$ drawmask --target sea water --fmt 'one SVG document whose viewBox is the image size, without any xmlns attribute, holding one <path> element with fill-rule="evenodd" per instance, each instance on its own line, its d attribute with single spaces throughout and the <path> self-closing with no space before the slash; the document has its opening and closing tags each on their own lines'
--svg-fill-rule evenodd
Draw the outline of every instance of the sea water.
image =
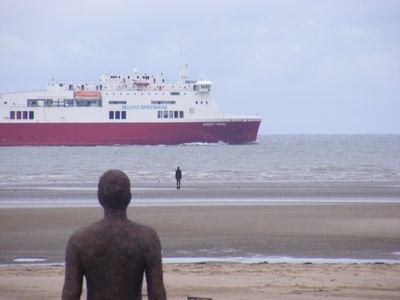
<svg viewBox="0 0 400 300">
<path fill-rule="evenodd" d="M 64 196 L 69 193 L 95 194 L 99 176 L 108 169 L 120 169 L 126 172 L 133 182 L 134 189 L 161 189 L 169 186 L 174 188 L 174 171 L 178 165 L 183 169 L 184 181 L 185 186 L 193 184 L 240 183 L 287 183 L 338 182 L 347 183 L 378 182 L 389 183 L 392 187 L 400 184 L 400 135 L 261 135 L 255 144 L 242 145 L 212 144 L 187 144 L 171 146 L 164 145 L 152 146 L 50 146 L 39 146 L 0 147 L 0 206 L 22 205 L 29 205 L 30 198 L 13 199 L 12 194 L 5 191 L 12 190 L 43 188 L 54 191 L 62 190 Z M 85 206 L 87 199 L 71 198 L 65 197 L 64 205 Z M 51 206 L 52 200 L 43 199 L 44 204 Z M 251 203 L 252 198 L 240 200 Z M 179 204 L 184 204 L 185 199 L 179 199 Z M 236 199 L 230 199 L 233 205 Z M 194 199 L 186 199 L 189 203 Z"/>
</svg>

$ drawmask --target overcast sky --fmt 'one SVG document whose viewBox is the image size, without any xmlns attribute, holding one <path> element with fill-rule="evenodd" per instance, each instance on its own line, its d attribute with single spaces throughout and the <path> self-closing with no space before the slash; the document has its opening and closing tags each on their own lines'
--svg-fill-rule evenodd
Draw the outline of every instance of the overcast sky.
<svg viewBox="0 0 400 300">
<path fill-rule="evenodd" d="M 378 0 L 331 0 L 294 0 L 226 1 L 214 0 L 192 1 L 116 0 L 110 1 L 58 0 L 12 1 L 0 0 L 0 92 L 43 88 L 49 79 L 96 79 L 103 73 L 131 73 L 134 68 L 153 74 L 163 72 L 171 79 L 177 79 L 180 43 L 182 47 L 182 60 L 189 64 L 189 71 L 193 78 L 205 77 L 214 83 L 214 95 L 221 112 L 240 114 L 260 114 L 263 118 L 260 132 L 264 134 L 289 134 L 396 133 L 400 133 L 400 1 Z"/>
</svg>

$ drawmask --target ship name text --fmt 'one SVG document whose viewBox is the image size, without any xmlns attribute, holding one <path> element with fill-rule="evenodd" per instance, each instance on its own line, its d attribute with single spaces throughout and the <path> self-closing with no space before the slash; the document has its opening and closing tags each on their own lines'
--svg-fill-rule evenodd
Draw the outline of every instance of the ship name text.
<svg viewBox="0 0 400 300">
<path fill-rule="evenodd" d="M 165 110 L 168 108 L 167 105 L 156 105 L 150 104 L 152 105 L 148 105 L 142 104 L 144 105 L 123 105 L 122 108 L 124 110 Z"/>
</svg>

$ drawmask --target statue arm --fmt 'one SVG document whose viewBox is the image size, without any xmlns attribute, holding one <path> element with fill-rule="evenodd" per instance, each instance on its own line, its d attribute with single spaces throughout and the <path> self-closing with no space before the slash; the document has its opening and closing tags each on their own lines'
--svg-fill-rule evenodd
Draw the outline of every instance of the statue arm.
<svg viewBox="0 0 400 300">
<path fill-rule="evenodd" d="M 79 254 L 78 249 L 74 245 L 71 237 L 67 246 L 66 252 L 65 267 L 65 279 L 62 294 L 62 300 L 75 300 L 80 298 L 82 292 L 83 272 L 79 258 Z"/>
<path fill-rule="evenodd" d="M 149 251 L 145 270 L 147 286 L 148 298 L 150 300 L 166 300 L 167 298 L 163 280 L 162 260 L 161 249 L 161 245 L 160 241 L 156 232 L 152 232 L 154 233 L 152 244 L 154 245 L 150 251 Z"/>
</svg>

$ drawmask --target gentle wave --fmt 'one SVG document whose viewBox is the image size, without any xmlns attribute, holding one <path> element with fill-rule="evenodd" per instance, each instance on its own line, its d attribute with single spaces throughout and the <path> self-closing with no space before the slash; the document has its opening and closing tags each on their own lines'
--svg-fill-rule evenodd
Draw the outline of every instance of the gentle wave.
<svg viewBox="0 0 400 300">
<path fill-rule="evenodd" d="M 219 263 L 231 263 L 254 264 L 261 264 L 265 263 L 270 264 L 287 264 L 285 263 L 294 264 L 333 264 L 400 264 L 400 259 L 368 259 L 346 258 L 302 258 L 282 256 L 257 256 L 253 257 L 162 257 L 163 264 L 188 264 Z M 47 263 L 47 258 L 21 257 L 13 260 L 14 263 L 22 264 L 48 266 L 64 266 L 64 262 L 52 263 Z M 0 266 L 8 266 L 11 264 L 1 264 Z"/>
<path fill-rule="evenodd" d="M 236 145 L 193 143 L 174 146 L 108 146 L 84 147 L 0 147 L 0 156 L 2 163 L 0 175 L 0 182 L 5 185 L 15 183 L 24 184 L 67 183 L 87 183 L 96 184 L 100 176 L 106 169 L 123 169 L 133 181 L 150 182 L 166 182 L 174 180 L 174 171 L 178 165 L 182 168 L 185 182 L 226 182 L 230 181 L 245 182 L 270 182 L 277 181 L 288 182 L 297 181 L 301 182 L 324 181 L 357 181 L 361 182 L 376 181 L 400 181 L 400 135 L 351 135 L 349 136 L 260 136 L 256 144 L 240 146 Z"/>
</svg>

